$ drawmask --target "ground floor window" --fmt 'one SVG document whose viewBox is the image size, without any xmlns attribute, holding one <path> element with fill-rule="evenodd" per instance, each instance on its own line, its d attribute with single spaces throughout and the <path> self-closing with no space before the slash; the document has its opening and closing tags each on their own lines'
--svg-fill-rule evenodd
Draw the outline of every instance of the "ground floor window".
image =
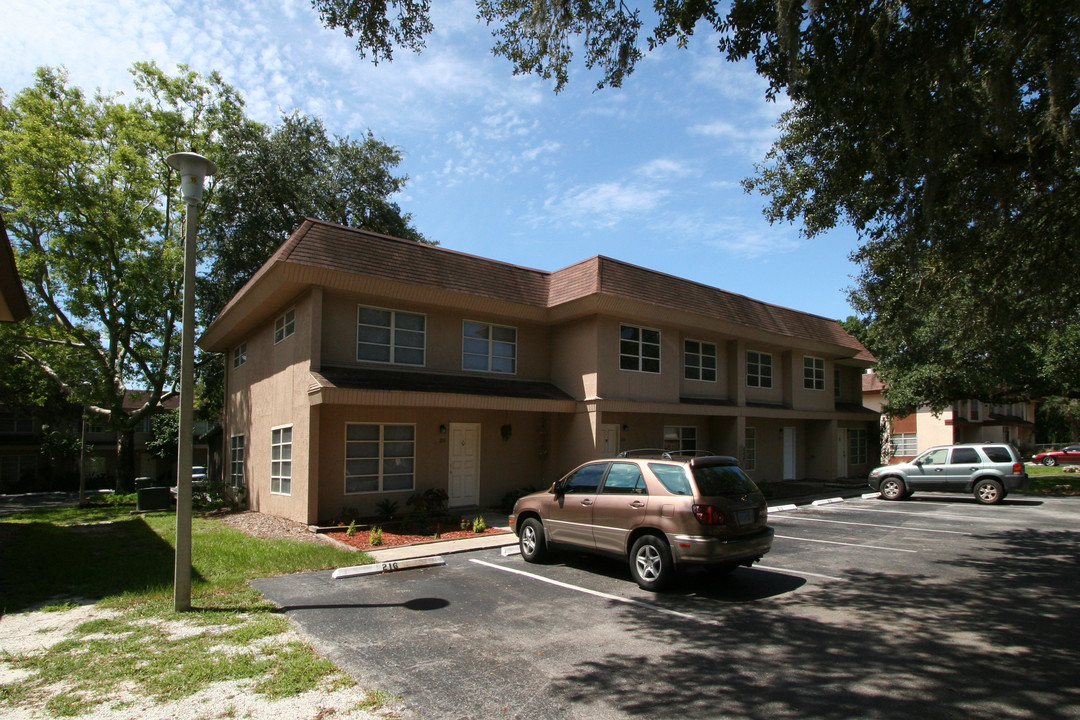
<svg viewBox="0 0 1080 720">
<path fill-rule="evenodd" d="M 849 451 L 849 463 L 854 465 L 865 464 L 868 462 L 867 433 L 865 429 L 848 429 Z"/>
<path fill-rule="evenodd" d="M 669 426 L 664 428 L 664 449 L 669 452 L 691 452 L 697 449 L 696 427 L 688 426 Z"/>
<path fill-rule="evenodd" d="M 237 435 L 230 438 L 230 481 L 233 488 L 241 488 L 244 484 L 245 441 L 245 435 Z"/>
<path fill-rule="evenodd" d="M 291 495 L 292 426 L 272 429 L 272 459 L 271 482 L 271 494 Z"/>
<path fill-rule="evenodd" d="M 742 466 L 745 471 L 752 471 L 756 470 L 756 428 L 750 427 L 745 428 L 745 436 L 744 451 L 742 461 Z"/>
<path fill-rule="evenodd" d="M 345 494 L 376 492 L 406 491 L 414 489 L 415 465 L 415 425 L 346 424 L 345 483 Z"/>
<path fill-rule="evenodd" d="M 893 434 L 890 439 L 892 455 L 901 457 L 914 456 L 917 454 L 917 433 L 901 433 Z"/>
</svg>

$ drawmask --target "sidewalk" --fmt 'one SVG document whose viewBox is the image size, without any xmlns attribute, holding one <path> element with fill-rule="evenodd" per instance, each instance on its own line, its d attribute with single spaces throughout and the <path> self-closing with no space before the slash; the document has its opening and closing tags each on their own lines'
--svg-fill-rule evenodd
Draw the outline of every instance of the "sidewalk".
<svg viewBox="0 0 1080 720">
<path fill-rule="evenodd" d="M 828 482 L 796 481 L 773 483 L 762 486 L 767 495 L 770 511 L 781 511 L 784 506 L 808 505 L 817 500 L 856 498 L 871 490 L 864 479 Z M 457 540 L 445 540 L 364 551 L 378 563 L 390 562 L 517 545 L 517 536 L 510 532 L 502 535 L 487 535 Z M 506 515 L 491 511 L 482 514 L 488 527 L 510 530 Z"/>
</svg>

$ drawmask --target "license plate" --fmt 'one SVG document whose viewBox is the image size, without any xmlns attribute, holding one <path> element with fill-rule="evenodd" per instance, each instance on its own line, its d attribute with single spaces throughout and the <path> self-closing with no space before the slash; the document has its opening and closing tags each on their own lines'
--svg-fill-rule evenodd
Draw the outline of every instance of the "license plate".
<svg viewBox="0 0 1080 720">
<path fill-rule="evenodd" d="M 737 526 L 743 526 L 752 525 L 754 521 L 754 514 L 752 509 L 746 510 L 739 510 L 735 512 L 735 518 Z"/>
</svg>

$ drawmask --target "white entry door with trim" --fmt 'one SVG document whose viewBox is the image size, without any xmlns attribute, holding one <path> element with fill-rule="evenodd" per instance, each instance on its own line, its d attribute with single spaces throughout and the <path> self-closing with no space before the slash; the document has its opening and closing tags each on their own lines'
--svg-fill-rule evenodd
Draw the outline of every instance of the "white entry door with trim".
<svg viewBox="0 0 1080 720">
<path fill-rule="evenodd" d="M 480 454 L 480 435 L 481 425 L 477 423 L 451 423 L 449 427 L 449 462 L 448 503 L 449 507 L 460 507 L 478 505 L 478 495 Z"/>
<path fill-rule="evenodd" d="M 600 427 L 600 451 L 602 457 L 613 457 L 619 453 L 619 440 L 620 426 L 616 424 L 602 424 Z"/>
<path fill-rule="evenodd" d="M 837 430 L 836 436 L 837 442 L 837 478 L 846 478 L 848 474 L 848 431 L 842 428 Z"/>
<path fill-rule="evenodd" d="M 795 479 L 796 469 L 796 427 L 792 426 L 786 426 L 782 428 L 783 436 L 783 480 Z"/>
</svg>

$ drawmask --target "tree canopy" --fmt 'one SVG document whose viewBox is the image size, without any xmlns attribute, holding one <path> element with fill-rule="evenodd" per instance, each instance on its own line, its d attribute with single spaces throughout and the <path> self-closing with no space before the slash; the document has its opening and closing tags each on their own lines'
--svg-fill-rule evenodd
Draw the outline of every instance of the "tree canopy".
<svg viewBox="0 0 1080 720">
<path fill-rule="evenodd" d="M 178 390 L 182 261 L 182 211 L 177 178 L 164 161 L 170 153 L 189 149 L 215 159 L 219 167 L 204 197 L 204 223 L 200 228 L 202 264 L 211 280 L 202 286 L 200 321 L 205 324 L 307 215 L 423 240 L 392 199 L 407 179 L 392 172 L 401 159 L 399 151 L 367 134 L 362 141 L 328 137 L 319 120 L 294 114 L 272 129 L 245 116 L 243 98 L 216 73 L 201 76 L 184 67 L 173 77 L 151 63 L 138 63 L 132 69 L 138 93 L 130 99 L 98 92 L 92 96 L 70 85 L 64 70 L 39 68 L 33 84 L 6 100 L 0 91 L 0 207 L 33 312 L 30 320 L 0 328 L 0 387 L 7 393 L 6 404 L 43 407 L 67 400 L 117 433 L 118 485 L 130 487 L 135 465 L 130 441 L 135 426 Z M 203 393 L 220 396 L 220 371 L 202 377 Z M 142 391 L 133 407 L 131 390 Z M 220 367 L 220 359 L 202 365 Z"/>
<path fill-rule="evenodd" d="M 924 403 L 939 409 L 959 398 L 1003 399 L 1080 393 L 1080 289 L 1067 271 L 1080 263 L 1080 9 L 1075 2 L 1021 0 L 855 0 L 848 2 L 802 0 L 656 0 L 650 14 L 652 29 L 643 37 L 643 13 L 626 0 L 477 0 L 478 16 L 492 27 L 495 53 L 509 58 L 515 71 L 552 79 L 557 92 L 568 83 L 575 53 L 600 76 L 596 87 L 623 85 L 645 53 L 667 43 L 685 46 L 696 31 L 714 32 L 719 52 L 732 61 L 751 60 L 768 85 L 767 97 L 788 96 L 793 106 L 781 117 L 780 136 L 745 188 L 764 194 L 769 221 L 800 221 L 808 238 L 845 223 L 859 232 L 860 244 L 853 257 L 860 270 L 850 296 L 887 384 L 890 408 L 902 413 Z M 427 2 L 312 0 L 330 26 L 356 30 L 361 50 L 389 60 L 394 43 L 418 51 L 431 28 Z"/>
</svg>

